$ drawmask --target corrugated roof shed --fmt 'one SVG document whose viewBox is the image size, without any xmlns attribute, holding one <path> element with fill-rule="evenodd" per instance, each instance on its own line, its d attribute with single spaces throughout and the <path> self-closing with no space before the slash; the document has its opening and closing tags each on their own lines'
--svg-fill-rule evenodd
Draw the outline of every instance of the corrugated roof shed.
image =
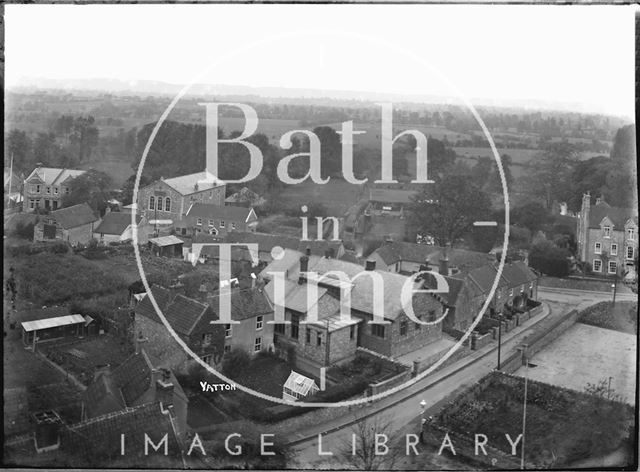
<svg viewBox="0 0 640 472">
<path fill-rule="evenodd" d="M 85 323 L 85 318 L 81 315 L 75 314 L 73 315 L 69 315 L 32 321 L 22 322 L 21 324 L 24 331 L 28 332 L 76 324 Z"/>
</svg>

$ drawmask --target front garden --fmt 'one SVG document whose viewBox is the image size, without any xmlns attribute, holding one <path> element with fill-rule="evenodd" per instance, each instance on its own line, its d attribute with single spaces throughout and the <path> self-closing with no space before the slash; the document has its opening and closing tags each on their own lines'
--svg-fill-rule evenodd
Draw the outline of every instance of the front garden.
<svg viewBox="0 0 640 472">
<path fill-rule="evenodd" d="M 582 323 L 594 326 L 618 331 L 634 335 L 637 334 L 638 324 L 638 307 L 637 302 L 619 301 L 614 306 L 611 302 L 607 301 L 598 303 L 584 310 L 580 315 L 578 321 Z"/>
</svg>

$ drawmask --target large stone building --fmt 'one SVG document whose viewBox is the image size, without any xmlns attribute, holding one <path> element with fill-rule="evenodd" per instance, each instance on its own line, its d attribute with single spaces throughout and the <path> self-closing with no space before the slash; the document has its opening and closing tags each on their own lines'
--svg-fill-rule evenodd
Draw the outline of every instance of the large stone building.
<svg viewBox="0 0 640 472">
<path fill-rule="evenodd" d="M 590 264 L 593 273 L 608 276 L 619 275 L 632 280 L 637 278 L 636 267 L 636 262 L 638 254 L 638 217 L 637 210 L 610 206 L 601 198 L 596 199 L 595 205 L 591 206 L 591 197 L 588 193 L 583 196 L 581 211 L 578 216 L 577 231 L 578 256 L 581 261 Z"/>
<path fill-rule="evenodd" d="M 138 193 L 137 207 L 138 212 L 157 227 L 171 227 L 183 219 L 192 204 L 199 203 L 224 206 L 226 187 L 225 183 L 209 172 L 205 171 L 197 173 L 166 179 L 162 178 L 140 189 Z"/>
<path fill-rule="evenodd" d="M 70 184 L 73 179 L 87 172 L 83 170 L 53 168 L 37 166 L 29 175 L 25 180 L 23 188 L 24 194 L 24 211 L 34 211 L 38 208 L 49 210 L 56 210 L 62 207 L 62 201 L 63 197 L 71 192 Z"/>
<path fill-rule="evenodd" d="M 34 242 L 59 240 L 68 242 L 73 245 L 80 244 L 86 244 L 93 239 L 95 228 L 99 226 L 100 220 L 88 204 L 84 203 L 52 211 L 47 215 L 43 216 L 34 227 Z"/>
<path fill-rule="evenodd" d="M 424 325 L 413 322 L 404 311 L 401 300 L 402 289 L 407 282 L 412 289 L 420 288 L 421 282 L 411 283 L 409 277 L 384 271 L 377 271 L 372 263 L 365 269 L 357 264 L 330 258 L 316 256 L 286 249 L 283 257 L 270 263 L 261 273 L 268 282 L 265 289 L 273 304 L 284 305 L 285 319 L 289 324 L 276 324 L 274 329 L 276 349 L 290 354 L 299 369 L 317 377 L 320 368 L 353 360 L 358 346 L 388 357 L 397 357 L 424 347 L 442 338 L 441 324 Z M 429 293 L 413 293 L 412 303 L 416 316 L 425 321 L 436 321 L 444 312 L 444 306 Z M 342 292 L 350 294 L 350 320 L 344 320 L 340 317 Z M 279 299 L 273 272 L 284 273 L 284 300 Z M 305 322 L 312 306 L 317 307 L 318 316 L 316 321 Z M 385 324 L 371 323 L 378 308 L 382 311 Z M 348 277 L 350 281 L 341 280 L 333 271 L 340 271 Z M 384 285 L 380 287 L 374 282 L 375 278 L 381 279 Z M 379 304 L 377 294 L 382 298 Z"/>
</svg>

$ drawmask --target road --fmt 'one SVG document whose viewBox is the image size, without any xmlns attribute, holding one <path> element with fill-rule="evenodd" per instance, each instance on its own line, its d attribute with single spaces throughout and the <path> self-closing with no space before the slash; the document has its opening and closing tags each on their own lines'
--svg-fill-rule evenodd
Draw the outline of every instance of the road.
<svg viewBox="0 0 640 472">
<path fill-rule="evenodd" d="M 392 436 L 392 441 L 400 441 L 404 445 L 406 432 L 419 432 L 420 416 L 420 402 L 425 399 L 427 415 L 434 414 L 440 407 L 444 400 L 455 392 L 462 390 L 476 382 L 496 367 L 496 357 L 497 345 L 488 354 L 441 381 L 429 387 L 415 385 L 406 389 L 414 391 L 410 397 L 375 414 L 366 420 L 371 424 L 389 423 L 388 431 Z M 322 435 L 322 451 L 334 452 L 334 456 L 319 456 L 318 437 L 296 444 L 293 448 L 295 458 L 293 466 L 321 469 L 326 468 L 344 468 L 344 461 L 337 460 L 336 455 L 350 445 L 354 431 L 353 426 L 348 426 Z M 595 303 L 611 299 L 611 294 L 602 292 L 590 292 L 575 290 L 561 290 L 539 287 L 539 299 L 547 303 L 551 309 L 553 316 L 561 316 L 574 309 L 583 309 Z M 528 331 L 528 326 L 503 343 L 503 359 L 509 351 L 515 350 Z M 637 300 L 637 294 L 617 293 L 616 300 Z M 437 465 L 432 460 L 430 464 Z"/>
</svg>

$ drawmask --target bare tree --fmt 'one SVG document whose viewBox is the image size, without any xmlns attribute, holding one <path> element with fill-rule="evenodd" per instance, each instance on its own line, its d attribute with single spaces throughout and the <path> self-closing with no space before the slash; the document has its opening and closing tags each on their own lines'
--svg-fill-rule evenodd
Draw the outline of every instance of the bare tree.
<svg viewBox="0 0 640 472">
<path fill-rule="evenodd" d="M 378 470 L 383 469 L 388 470 L 392 468 L 402 453 L 401 449 L 393 439 L 392 435 L 393 431 L 391 422 L 387 417 L 377 416 L 361 419 L 356 416 L 357 422 L 352 428 L 352 434 L 350 440 L 337 453 L 339 459 L 359 470 Z"/>
</svg>

